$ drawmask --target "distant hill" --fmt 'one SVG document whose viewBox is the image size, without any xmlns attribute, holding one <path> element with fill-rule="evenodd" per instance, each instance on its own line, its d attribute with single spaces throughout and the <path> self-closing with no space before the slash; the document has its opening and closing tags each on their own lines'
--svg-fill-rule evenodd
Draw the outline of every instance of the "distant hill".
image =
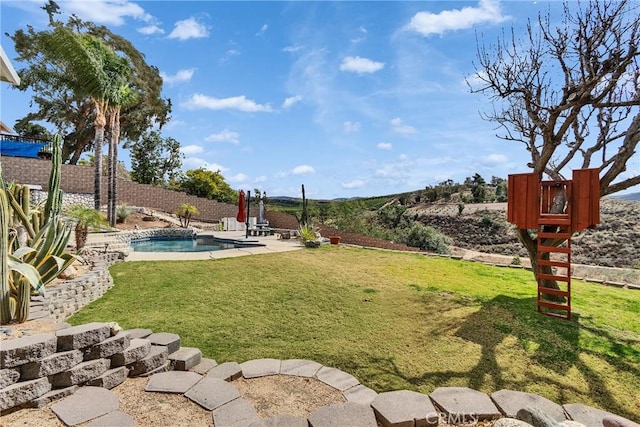
<svg viewBox="0 0 640 427">
<path fill-rule="evenodd" d="M 617 196 L 615 196 L 616 198 L 628 201 L 640 201 L 640 192 L 635 192 L 637 193 L 633 193 Z"/>
</svg>

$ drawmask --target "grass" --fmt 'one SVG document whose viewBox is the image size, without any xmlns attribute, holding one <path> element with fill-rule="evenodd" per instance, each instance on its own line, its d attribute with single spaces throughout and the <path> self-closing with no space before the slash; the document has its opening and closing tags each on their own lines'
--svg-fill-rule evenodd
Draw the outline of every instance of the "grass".
<svg viewBox="0 0 640 427">
<path fill-rule="evenodd" d="M 536 314 L 535 280 L 529 271 L 416 255 L 327 245 L 318 249 L 208 261 L 120 263 L 110 268 L 116 287 L 70 319 L 72 325 L 93 321 L 116 321 L 126 328 L 141 328 L 178 333 L 184 346 L 199 347 L 205 355 L 219 361 L 244 361 L 257 358 L 304 358 L 347 371 L 357 377 L 362 383 L 378 391 L 408 389 L 428 393 L 441 386 L 466 386 L 486 392 L 507 388 L 539 394 L 559 403 L 585 403 L 640 422 L 640 292 L 573 281 L 574 320 L 567 322 Z"/>
</svg>

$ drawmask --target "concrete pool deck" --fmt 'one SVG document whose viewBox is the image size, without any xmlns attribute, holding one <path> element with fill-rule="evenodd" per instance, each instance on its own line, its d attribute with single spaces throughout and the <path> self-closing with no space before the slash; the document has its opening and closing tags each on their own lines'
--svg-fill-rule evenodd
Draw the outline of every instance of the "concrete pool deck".
<svg viewBox="0 0 640 427">
<path fill-rule="evenodd" d="M 303 245 L 296 239 L 280 239 L 275 235 L 272 236 L 250 236 L 247 240 L 250 242 L 255 242 L 265 246 L 255 246 L 214 251 L 192 252 L 140 252 L 130 251 L 125 261 L 170 261 L 218 259 L 242 256 L 291 251 L 295 250 L 302 249 Z M 216 231 L 199 233 L 202 235 L 211 236 L 222 239 L 226 239 L 242 241 L 245 240 L 245 231 Z"/>
</svg>

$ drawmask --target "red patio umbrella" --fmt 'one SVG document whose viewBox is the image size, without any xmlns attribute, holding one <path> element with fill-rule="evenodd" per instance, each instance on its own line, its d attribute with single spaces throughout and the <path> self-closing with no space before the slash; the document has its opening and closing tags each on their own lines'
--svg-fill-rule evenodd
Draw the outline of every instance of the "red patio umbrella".
<svg viewBox="0 0 640 427">
<path fill-rule="evenodd" d="M 246 209 L 245 194 L 243 190 L 240 190 L 239 194 L 238 205 L 238 212 L 236 218 L 236 220 L 240 223 L 245 223 L 246 221 Z"/>
</svg>

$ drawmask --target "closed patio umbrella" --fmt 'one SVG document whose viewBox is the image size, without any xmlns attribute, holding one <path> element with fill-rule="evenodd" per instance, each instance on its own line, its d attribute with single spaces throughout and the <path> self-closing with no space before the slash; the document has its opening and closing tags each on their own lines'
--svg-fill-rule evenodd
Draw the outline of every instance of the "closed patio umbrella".
<svg viewBox="0 0 640 427">
<path fill-rule="evenodd" d="M 236 219 L 239 223 L 245 223 L 247 219 L 246 212 L 246 207 L 245 194 L 243 190 L 240 190 L 239 194 L 238 203 L 238 212 L 236 218 Z"/>
</svg>

